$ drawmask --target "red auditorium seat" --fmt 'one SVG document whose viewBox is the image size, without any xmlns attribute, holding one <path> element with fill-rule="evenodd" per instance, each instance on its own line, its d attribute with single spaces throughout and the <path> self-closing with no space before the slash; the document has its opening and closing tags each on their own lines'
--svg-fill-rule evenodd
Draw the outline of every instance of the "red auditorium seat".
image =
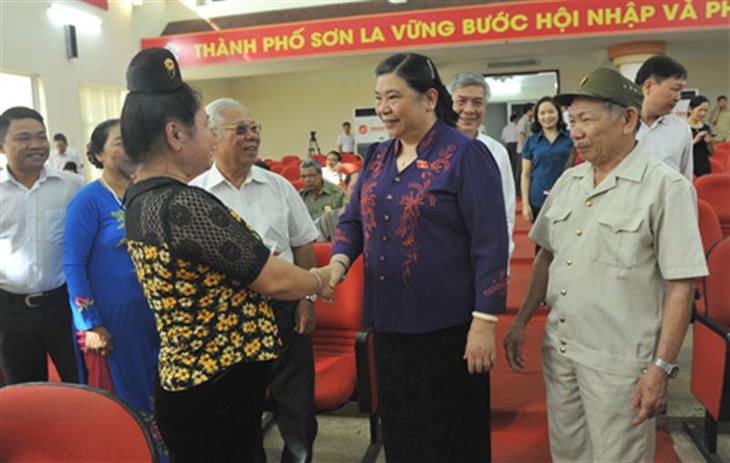
<svg viewBox="0 0 730 463">
<path fill-rule="evenodd" d="M 705 254 L 706 254 L 713 245 L 723 237 L 721 225 L 717 214 L 710 204 L 702 199 L 698 199 L 698 211 L 699 229 Z"/>
<path fill-rule="evenodd" d="M 698 198 L 703 200 L 710 204 L 715 211 L 720 222 L 724 236 L 730 236 L 730 175 L 722 174 L 708 174 L 697 179 L 694 183 L 697 192 Z"/>
<path fill-rule="evenodd" d="M 321 154 L 313 154 L 309 155 L 309 159 L 310 158 L 317 161 L 320 165 L 320 166 L 324 166 L 326 161 L 326 156 L 325 156 Z"/>
<path fill-rule="evenodd" d="M 344 282 L 335 288 L 335 301 L 331 303 L 317 301 L 315 305 L 316 327 L 311 335 L 315 361 L 315 407 L 317 411 L 332 410 L 346 403 L 354 396 L 356 383 L 355 339 L 361 327 L 363 281 L 364 277 L 362 259 L 358 258 L 352 265 Z M 314 243 L 318 267 L 329 264 L 331 252 L 331 243 Z"/>
<path fill-rule="evenodd" d="M 59 461 L 77 462 L 84 461 L 99 461 L 154 462 L 158 461 L 151 436 L 142 421 L 129 406 L 111 394 L 86 386 L 63 383 L 26 383 L 0 388 L 0 461 L 10 463 L 16 462 Z"/>
<path fill-rule="evenodd" d="M 346 162 L 353 163 L 362 164 L 363 161 L 362 157 L 357 154 L 351 153 L 346 153 L 341 155 L 341 162 Z"/>
<path fill-rule="evenodd" d="M 287 165 L 295 165 L 298 167 L 299 165 L 302 161 L 298 156 L 294 155 L 285 155 L 287 156 L 283 156 L 280 160 L 281 163 Z"/>
<path fill-rule="evenodd" d="M 716 157 L 713 156 L 709 158 L 709 159 L 711 167 L 711 173 L 715 174 L 722 173 L 723 173 L 727 170 L 725 164 L 716 158 Z"/>
<path fill-rule="evenodd" d="M 291 182 L 296 180 L 300 180 L 301 176 L 301 172 L 300 168 L 298 164 L 288 164 L 284 166 L 279 174 L 287 179 Z"/>
<path fill-rule="evenodd" d="M 710 275 L 704 279 L 705 310 L 697 315 L 694 322 L 692 364 L 691 368 L 690 391 L 705 408 L 704 433 L 695 426 L 685 422 L 685 428 L 696 445 L 708 461 L 715 461 L 717 448 L 718 422 L 730 419 L 730 284 L 730 238 L 726 237 L 714 245 L 708 253 L 707 262 Z"/>
<path fill-rule="evenodd" d="M 361 164 L 359 163 L 344 162 L 341 165 L 342 172 L 348 175 L 361 169 Z"/>
</svg>

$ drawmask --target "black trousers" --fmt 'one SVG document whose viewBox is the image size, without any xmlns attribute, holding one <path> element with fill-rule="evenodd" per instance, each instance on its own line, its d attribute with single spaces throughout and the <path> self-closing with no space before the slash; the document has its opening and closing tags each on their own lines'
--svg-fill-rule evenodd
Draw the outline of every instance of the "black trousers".
<svg viewBox="0 0 730 463">
<path fill-rule="evenodd" d="M 77 365 L 73 347 L 74 338 L 72 334 L 71 313 L 68 303 L 68 295 L 65 286 L 55 291 L 48 297 L 33 298 L 32 308 L 24 302 L 24 297 L 0 291 L 0 362 L 7 384 L 48 380 L 48 369 L 47 356 L 50 355 L 61 378 L 64 382 L 78 383 Z"/>
<path fill-rule="evenodd" d="M 409 334 L 375 331 L 375 350 L 379 401 L 386 460 L 391 463 L 489 463 L 491 459 L 490 386 L 488 373 L 469 375 L 466 361 L 462 358 L 466 344 L 466 338 L 470 324 L 468 323 L 428 333 Z"/>
<path fill-rule="evenodd" d="M 269 370 L 272 362 L 238 363 L 214 379 L 185 391 L 169 392 L 162 389 L 157 382 L 155 393 L 155 413 L 159 430 L 167 446 L 171 463 L 200 462 L 243 463 L 252 462 L 261 438 L 261 419 Z"/>
<path fill-rule="evenodd" d="M 283 342 L 283 349 L 278 359 L 274 361 L 270 374 L 269 388 L 272 412 L 284 442 L 281 458 L 281 463 L 307 463 L 312 461 L 312 449 L 318 428 L 314 406 L 314 366 L 313 353 L 310 336 L 301 336 L 294 331 L 296 302 L 274 301 L 273 305 L 279 334 Z M 262 441 L 256 462 L 261 463 L 267 462 Z"/>
</svg>

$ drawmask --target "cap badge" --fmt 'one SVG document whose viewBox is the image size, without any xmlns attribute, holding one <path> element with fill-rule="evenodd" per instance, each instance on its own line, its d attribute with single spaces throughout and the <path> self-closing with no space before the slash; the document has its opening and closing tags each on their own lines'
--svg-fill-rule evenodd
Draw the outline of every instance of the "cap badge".
<svg viewBox="0 0 730 463">
<path fill-rule="evenodd" d="M 579 84 L 579 87 L 581 87 L 585 85 L 589 79 L 589 76 L 586 76 L 582 78 Z"/>
<path fill-rule="evenodd" d="M 166 58 L 164 61 L 164 66 L 167 71 L 170 80 L 174 80 L 176 76 L 175 64 L 172 58 Z"/>
</svg>

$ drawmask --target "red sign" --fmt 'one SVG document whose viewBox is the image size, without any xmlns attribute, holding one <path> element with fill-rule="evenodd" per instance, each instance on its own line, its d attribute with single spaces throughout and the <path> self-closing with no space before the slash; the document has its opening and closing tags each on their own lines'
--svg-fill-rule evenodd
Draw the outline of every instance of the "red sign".
<svg viewBox="0 0 730 463">
<path fill-rule="evenodd" d="M 142 39 L 142 47 L 167 47 L 176 54 L 181 65 L 190 66 L 360 52 L 495 42 L 532 40 L 540 38 L 574 37 L 643 32 L 692 30 L 712 28 L 727 28 L 730 15 L 730 0 L 692 2 L 683 0 L 591 0 L 576 2 L 546 0 L 502 3 L 322 20 Z"/>
<path fill-rule="evenodd" d="M 90 4 L 104 10 L 108 10 L 108 0 L 80 0 L 86 3 Z"/>
</svg>

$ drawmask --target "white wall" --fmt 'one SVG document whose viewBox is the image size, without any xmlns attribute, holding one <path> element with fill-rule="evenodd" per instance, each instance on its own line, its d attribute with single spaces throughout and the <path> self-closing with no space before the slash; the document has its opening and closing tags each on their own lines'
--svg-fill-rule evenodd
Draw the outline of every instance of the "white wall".
<svg viewBox="0 0 730 463">
<path fill-rule="evenodd" d="M 307 155 L 309 130 L 315 130 L 321 149 L 325 151 L 336 148 L 335 141 L 343 121 L 352 120 L 354 107 L 368 107 L 374 104 L 373 92 L 375 83 L 373 71 L 379 62 L 375 59 L 370 63 L 356 67 L 351 66 L 335 71 L 311 71 L 231 79 L 201 80 L 192 82 L 193 86 L 200 90 L 206 103 L 220 97 L 234 97 L 248 106 L 254 118 L 263 125 L 263 141 L 260 153 L 262 157 L 278 158 L 288 154 Z M 687 88 L 697 88 L 713 101 L 718 94 L 730 94 L 730 82 L 727 72 L 730 44 L 721 42 L 717 44 L 698 43 L 695 47 L 668 47 L 667 54 L 684 64 L 689 72 Z M 581 79 L 597 66 L 612 67 L 605 48 L 587 53 L 563 53 L 539 57 L 540 65 L 536 67 L 500 69 L 499 73 L 513 73 L 559 69 L 561 91 L 568 91 L 576 86 Z M 488 73 L 484 61 L 442 65 L 436 61 L 440 73 L 446 84 L 455 74 L 465 70 Z"/>
<path fill-rule="evenodd" d="M 78 58 L 67 60 L 63 27 L 52 23 L 46 13 L 51 2 L 39 1 L 8 2 L 0 1 L 0 68 L 5 71 L 36 75 L 40 78 L 45 101 L 41 112 L 45 117 L 49 134 L 63 132 L 69 139 L 69 144 L 82 152 L 90 134 L 83 133 L 78 91 L 79 82 L 83 82 L 125 88 L 125 73 L 129 60 L 138 51 L 141 37 L 158 36 L 168 20 L 193 18 L 192 13 L 176 1 L 147 2 L 141 7 L 133 9 L 127 1 L 110 1 L 108 12 L 81 2 L 63 2 L 67 5 L 91 13 L 102 19 L 102 33 L 93 33 L 77 28 Z"/>
</svg>

